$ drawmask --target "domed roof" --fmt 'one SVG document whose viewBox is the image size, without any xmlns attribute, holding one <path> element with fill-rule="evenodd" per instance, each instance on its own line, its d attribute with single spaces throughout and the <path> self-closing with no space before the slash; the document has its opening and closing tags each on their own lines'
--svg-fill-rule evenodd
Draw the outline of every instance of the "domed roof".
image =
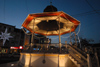
<svg viewBox="0 0 100 67">
<path fill-rule="evenodd" d="M 56 12 L 57 10 L 57 8 L 52 5 L 48 5 L 44 10 L 43 12 Z"/>
</svg>

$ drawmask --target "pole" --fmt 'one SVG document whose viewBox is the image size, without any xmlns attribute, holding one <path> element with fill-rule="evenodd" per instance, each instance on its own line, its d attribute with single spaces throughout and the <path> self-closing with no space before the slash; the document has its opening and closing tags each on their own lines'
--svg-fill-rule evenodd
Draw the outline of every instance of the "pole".
<svg viewBox="0 0 100 67">
<path fill-rule="evenodd" d="M 59 42 L 60 52 L 61 54 L 61 42 L 60 33 L 59 35 Z M 59 30 L 59 32 L 60 32 L 60 31 Z"/>
<path fill-rule="evenodd" d="M 58 67 L 59 67 L 59 53 L 58 55 Z"/>
<path fill-rule="evenodd" d="M 32 48 L 34 41 L 34 25 L 35 19 L 31 20 L 33 21 L 33 30 L 31 38 L 30 50 L 30 56 L 29 67 L 31 67 L 31 54 L 33 49 Z"/>
<path fill-rule="evenodd" d="M 99 61 L 96 48 L 94 48 L 95 52 L 95 56 L 97 61 L 97 66 L 100 67 L 99 62 Z"/>
<path fill-rule="evenodd" d="M 72 45 L 71 38 L 71 28 L 70 31 L 70 45 Z"/>
<path fill-rule="evenodd" d="M 60 17 L 59 19 L 59 24 L 58 22 L 59 30 L 59 42 L 60 54 L 61 52 L 61 42 L 60 31 Z"/>
<path fill-rule="evenodd" d="M 90 54 L 87 54 L 87 57 L 88 67 L 92 67 L 91 61 Z"/>
<path fill-rule="evenodd" d="M 74 30 L 75 38 L 75 44 L 77 47 L 77 41 L 76 36 L 76 32 Z"/>
<path fill-rule="evenodd" d="M 79 41 L 80 47 L 81 49 L 81 44 L 79 36 L 77 35 Z"/>
</svg>

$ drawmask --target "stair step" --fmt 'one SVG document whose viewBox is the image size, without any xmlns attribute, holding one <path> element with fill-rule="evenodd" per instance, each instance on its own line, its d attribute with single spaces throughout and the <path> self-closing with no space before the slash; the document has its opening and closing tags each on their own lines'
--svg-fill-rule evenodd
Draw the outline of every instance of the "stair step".
<svg viewBox="0 0 100 67">
<path fill-rule="evenodd" d="M 79 67 L 81 67 L 81 66 L 75 59 L 70 56 L 68 56 L 72 61 L 74 63 Z"/>
</svg>

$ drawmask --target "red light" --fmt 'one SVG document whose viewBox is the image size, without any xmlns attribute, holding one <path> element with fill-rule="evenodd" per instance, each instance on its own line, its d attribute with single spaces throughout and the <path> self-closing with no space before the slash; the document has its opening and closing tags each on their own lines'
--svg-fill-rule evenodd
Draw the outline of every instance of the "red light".
<svg viewBox="0 0 100 67">
<path fill-rule="evenodd" d="M 23 46 L 19 46 L 19 49 L 23 49 Z"/>
</svg>

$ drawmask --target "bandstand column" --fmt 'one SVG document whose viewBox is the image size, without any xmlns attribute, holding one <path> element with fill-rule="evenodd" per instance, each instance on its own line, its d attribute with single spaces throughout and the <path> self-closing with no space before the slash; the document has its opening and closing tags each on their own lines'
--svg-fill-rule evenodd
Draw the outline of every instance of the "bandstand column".
<svg viewBox="0 0 100 67">
<path fill-rule="evenodd" d="M 30 58 L 29 63 L 29 67 L 31 67 L 31 54 L 33 49 L 32 48 L 33 44 L 34 46 L 34 29 L 35 19 L 31 20 L 33 21 L 33 30 L 31 38 L 30 50 Z"/>
<path fill-rule="evenodd" d="M 61 52 L 61 39 L 60 35 L 61 37 L 60 32 L 60 17 L 59 19 L 59 24 L 58 22 L 59 30 L 59 42 L 60 54 Z"/>
</svg>

